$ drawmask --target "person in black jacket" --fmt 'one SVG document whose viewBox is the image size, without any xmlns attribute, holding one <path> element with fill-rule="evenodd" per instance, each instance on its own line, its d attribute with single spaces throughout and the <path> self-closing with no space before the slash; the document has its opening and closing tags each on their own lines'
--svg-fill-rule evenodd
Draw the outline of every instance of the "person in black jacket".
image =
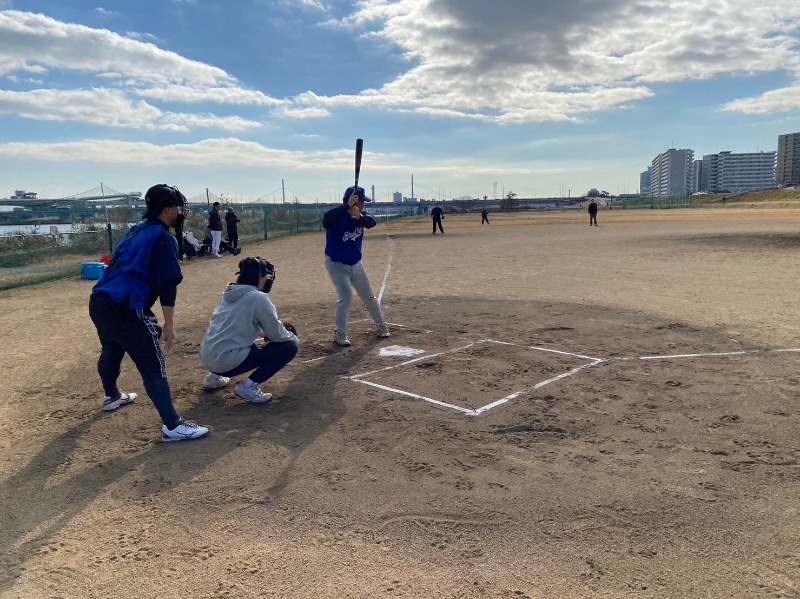
<svg viewBox="0 0 800 599">
<path fill-rule="evenodd" d="M 209 217 L 208 226 L 211 231 L 212 237 L 212 253 L 215 258 L 221 258 L 222 256 L 219 251 L 220 244 L 222 237 L 222 219 L 220 213 L 220 202 L 214 202 L 212 209 L 209 213 Z"/>
<path fill-rule="evenodd" d="M 488 209 L 484 208 L 481 213 L 481 214 L 482 219 L 481 224 L 485 224 L 483 223 L 489 224 L 488 215 Z"/>
<path fill-rule="evenodd" d="M 235 250 L 238 246 L 238 231 L 237 224 L 240 220 L 232 207 L 228 207 L 225 217 L 227 228 L 228 242 Z"/>
<path fill-rule="evenodd" d="M 433 223 L 433 234 L 437 233 L 436 232 L 437 224 L 441 233 L 443 234 L 442 220 L 444 217 L 442 209 L 438 206 L 435 206 L 431 211 L 430 215 L 432 219 Z"/>
<path fill-rule="evenodd" d="M 588 212 L 590 216 L 590 226 L 594 225 L 597 226 L 597 219 L 598 205 L 594 198 L 592 199 L 588 207 Z"/>
</svg>

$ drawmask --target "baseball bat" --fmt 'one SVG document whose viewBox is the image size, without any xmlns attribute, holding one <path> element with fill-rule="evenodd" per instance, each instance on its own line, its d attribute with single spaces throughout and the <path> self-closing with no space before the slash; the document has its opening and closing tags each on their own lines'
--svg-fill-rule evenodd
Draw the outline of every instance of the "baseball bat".
<svg viewBox="0 0 800 599">
<path fill-rule="evenodd" d="M 355 164 L 355 182 L 354 186 L 357 188 L 358 186 L 361 166 L 363 149 L 363 139 L 356 139 Z"/>
</svg>

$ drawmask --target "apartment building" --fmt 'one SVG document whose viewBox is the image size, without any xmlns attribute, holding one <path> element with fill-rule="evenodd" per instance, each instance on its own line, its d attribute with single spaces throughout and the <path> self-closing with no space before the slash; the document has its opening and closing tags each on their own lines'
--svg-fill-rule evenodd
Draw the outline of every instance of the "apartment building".
<svg viewBox="0 0 800 599">
<path fill-rule="evenodd" d="M 776 181 L 777 185 L 783 187 L 796 186 L 800 185 L 800 132 L 782 135 L 778 136 L 778 145 L 776 167 Z"/>
<path fill-rule="evenodd" d="M 702 171 L 700 179 L 700 190 L 710 193 L 729 192 L 745 192 L 776 188 L 776 152 L 738 153 L 724 151 L 716 154 L 704 155 L 702 161 Z"/>
<path fill-rule="evenodd" d="M 692 193 L 693 167 L 694 151 L 690 149 L 670 149 L 653 158 L 651 168 L 650 195 L 656 197 L 688 195 Z"/>
<path fill-rule="evenodd" d="M 647 170 L 640 173 L 639 187 L 639 191 L 640 195 L 645 196 L 649 196 L 650 194 L 651 179 L 652 173 L 652 167 L 648 167 Z"/>
</svg>

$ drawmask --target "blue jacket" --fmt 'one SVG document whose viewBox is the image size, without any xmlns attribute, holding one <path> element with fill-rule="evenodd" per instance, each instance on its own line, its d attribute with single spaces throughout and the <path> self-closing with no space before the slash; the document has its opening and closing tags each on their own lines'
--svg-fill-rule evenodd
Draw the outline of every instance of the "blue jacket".
<svg viewBox="0 0 800 599">
<path fill-rule="evenodd" d="M 323 218 L 323 226 L 326 230 L 326 242 L 325 255 L 335 262 L 353 265 L 359 262 L 362 256 L 363 229 L 371 229 L 377 224 L 375 219 L 364 210 L 362 217 L 358 220 L 353 219 L 348 212 L 348 204 L 343 204 L 326 212 Z"/>
<path fill-rule="evenodd" d="M 132 309 L 136 310 L 140 309 L 149 310 L 159 297 L 163 306 L 174 306 L 177 292 L 177 286 L 182 280 L 177 240 L 169 232 L 169 228 L 158 219 L 144 221 L 132 227 L 121 238 L 113 253 L 108 267 L 92 290 L 92 294 L 105 293 L 115 302 L 126 304 Z"/>
</svg>

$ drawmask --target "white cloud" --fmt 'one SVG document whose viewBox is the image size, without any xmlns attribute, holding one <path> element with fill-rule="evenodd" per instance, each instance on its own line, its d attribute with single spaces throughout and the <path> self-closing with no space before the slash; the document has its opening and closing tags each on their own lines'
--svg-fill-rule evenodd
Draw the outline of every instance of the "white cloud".
<svg viewBox="0 0 800 599">
<path fill-rule="evenodd" d="M 789 87 L 770 91 L 756 97 L 739 99 L 729 103 L 723 106 L 723 110 L 748 114 L 765 114 L 790 111 L 800 109 L 800 84 Z"/>
<path fill-rule="evenodd" d="M 259 143 L 231 138 L 220 138 L 185 144 L 158 145 L 150 143 L 96 139 L 59 143 L 35 143 L 15 142 L 0 144 L 0 156 L 34 161 L 76 162 L 115 164 L 128 164 L 132 166 L 186 166 L 203 168 L 232 166 L 289 169 L 300 171 L 311 169 L 315 171 L 348 172 L 352 167 L 352 148 L 320 152 L 300 152 L 268 148 Z M 545 171 L 525 166 L 477 163 L 461 160 L 442 161 L 435 164 L 416 162 L 417 158 L 370 153 L 370 170 L 374 173 L 406 174 L 411 168 L 414 172 L 459 177 L 465 173 L 492 175 L 530 175 Z"/>
<path fill-rule="evenodd" d="M 298 0 L 298 3 L 303 6 L 313 8 L 322 11 L 327 11 L 326 7 L 323 3 L 318 0 Z"/>
<path fill-rule="evenodd" d="M 259 91 L 236 87 L 221 86 L 199 87 L 166 83 L 162 86 L 147 87 L 135 89 L 135 93 L 141 96 L 165 101 L 194 103 L 201 102 L 213 102 L 221 104 L 276 106 L 286 104 L 287 100 L 279 100 L 266 95 Z"/>
<path fill-rule="evenodd" d="M 722 4 L 691 0 L 562 0 L 550 3 L 515 0 L 493 3 L 482 0 L 362 0 L 357 11 L 332 25 L 360 28 L 378 26 L 376 34 L 400 48 L 412 66 L 402 75 L 378 89 L 354 96 L 317 97 L 306 93 L 296 100 L 309 105 L 377 105 L 389 108 L 509 122 L 579 120 L 584 113 L 620 107 L 654 94 L 648 84 L 710 78 L 727 73 L 749 74 L 790 69 L 800 61 L 797 34 L 800 3 L 781 0 L 767 0 L 754 9 L 750 0 L 728 0 Z"/>
<path fill-rule="evenodd" d="M 104 126 L 140 129 L 164 129 L 174 131 L 186 131 L 196 127 L 213 127 L 228 131 L 240 131 L 261 127 L 260 123 L 235 116 L 230 117 L 164 112 L 144 101 L 131 101 L 119 90 L 99 88 L 88 90 L 64 90 L 40 89 L 27 92 L 0 91 L 0 113 L 12 114 L 24 118 L 47 121 L 74 121 Z"/>
<path fill-rule="evenodd" d="M 116 17 L 121 15 L 121 13 L 117 11 L 110 10 L 102 7 L 96 7 L 93 12 L 94 12 L 100 16 L 106 18 L 111 18 Z"/>
<path fill-rule="evenodd" d="M 94 29 L 81 25 L 60 22 L 44 15 L 15 11 L 0 11 L 0 38 L 4 39 L 0 51 L 0 76 L 18 71 L 40 72 L 46 70 L 74 71 L 102 76 L 108 73 L 118 74 L 128 85 L 137 87 L 140 95 L 153 97 L 173 95 L 168 98 L 195 101 L 194 97 L 221 103 L 230 100 L 235 103 L 265 104 L 280 103 L 259 92 L 242 88 L 236 79 L 221 69 L 161 49 L 154 45 L 119 35 L 108 30 Z M 212 97 L 206 93 L 209 89 L 216 91 Z"/>
<path fill-rule="evenodd" d="M 327 109 L 319 107 L 314 107 L 310 108 L 284 108 L 277 111 L 277 114 L 290 118 L 299 119 L 306 119 L 325 118 L 330 116 L 332 114 Z"/>
</svg>

